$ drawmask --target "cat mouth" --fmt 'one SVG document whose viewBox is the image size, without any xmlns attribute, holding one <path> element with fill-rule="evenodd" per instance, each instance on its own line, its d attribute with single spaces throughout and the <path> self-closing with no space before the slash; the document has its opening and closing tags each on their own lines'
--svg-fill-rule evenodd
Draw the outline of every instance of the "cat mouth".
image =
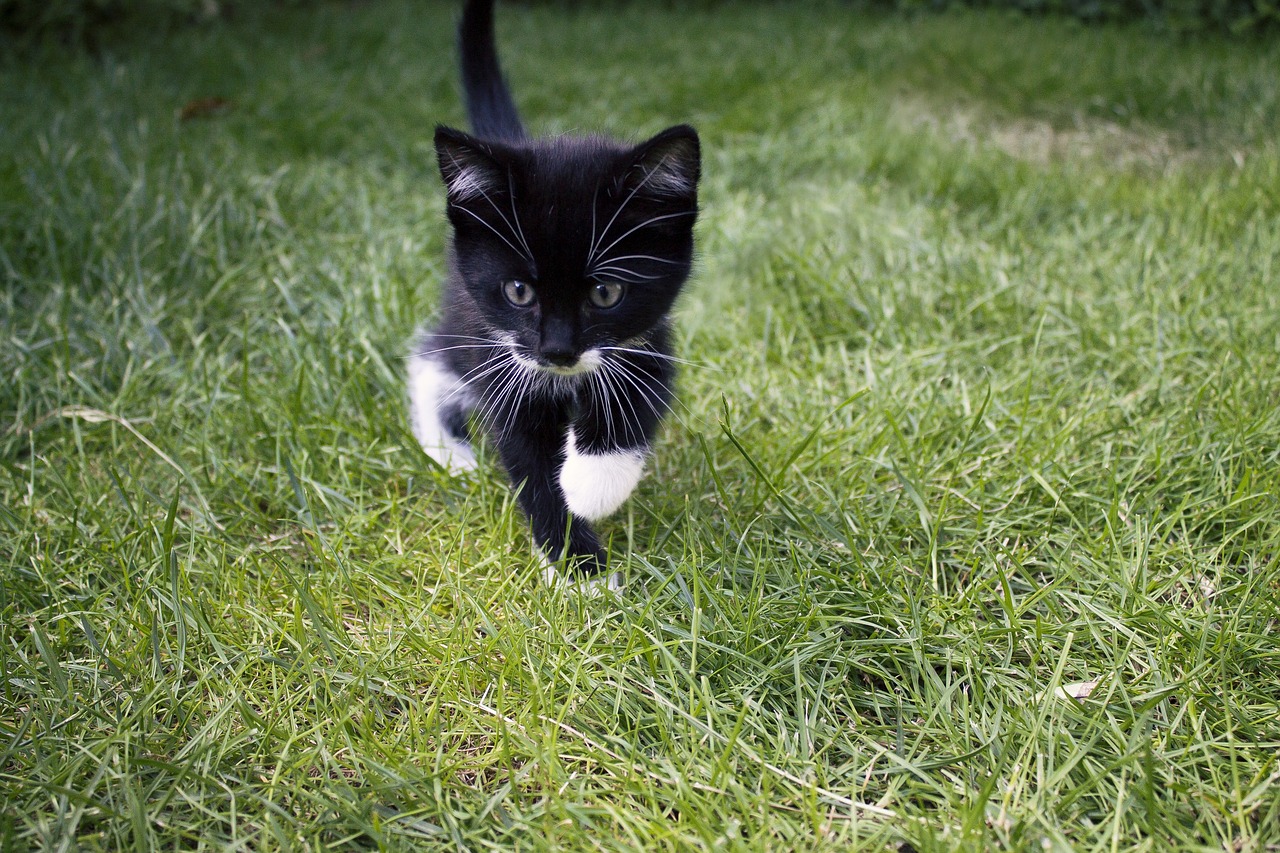
<svg viewBox="0 0 1280 853">
<path fill-rule="evenodd" d="M 517 345 L 513 339 L 500 341 L 507 346 L 511 356 L 519 367 L 529 372 L 561 377 L 574 377 L 593 373 L 601 367 L 603 362 L 603 352 L 598 348 L 593 347 L 584 351 L 571 363 L 556 364 Z"/>
<path fill-rule="evenodd" d="M 543 373 L 564 377 L 582 376 L 593 372 L 600 368 L 602 360 L 602 355 L 600 350 L 592 348 L 585 351 L 571 363 L 554 363 L 543 358 L 533 359 L 522 359 L 526 364 Z"/>
<path fill-rule="evenodd" d="M 559 376 L 577 376 L 586 374 L 592 372 L 596 369 L 596 365 L 591 365 L 581 360 L 572 365 L 539 364 L 538 369 L 544 372 Z"/>
</svg>

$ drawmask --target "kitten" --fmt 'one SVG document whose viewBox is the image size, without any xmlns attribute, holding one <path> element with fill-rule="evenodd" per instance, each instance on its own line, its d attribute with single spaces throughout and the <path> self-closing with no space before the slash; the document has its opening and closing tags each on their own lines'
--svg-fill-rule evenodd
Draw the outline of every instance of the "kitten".
<svg viewBox="0 0 1280 853">
<path fill-rule="evenodd" d="M 669 312 L 691 270 L 700 162 L 699 138 L 692 127 L 676 125 L 635 146 L 597 136 L 527 137 L 500 71 L 494 41 L 492 0 L 468 0 L 458 32 L 467 111 L 475 136 L 439 125 L 434 138 L 453 231 L 440 325 L 420 338 L 408 364 L 414 433 L 430 457 L 454 472 L 475 467 L 469 425 L 478 421 L 496 448 L 544 556 L 589 577 L 607 569 L 605 551 L 589 524 L 614 512 L 636 487 L 660 421 L 671 403 L 675 360 L 671 353 Z"/>
</svg>

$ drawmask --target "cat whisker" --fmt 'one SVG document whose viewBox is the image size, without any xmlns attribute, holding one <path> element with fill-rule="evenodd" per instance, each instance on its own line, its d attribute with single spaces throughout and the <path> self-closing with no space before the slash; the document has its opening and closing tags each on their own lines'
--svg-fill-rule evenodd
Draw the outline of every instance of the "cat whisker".
<svg viewBox="0 0 1280 853">
<path fill-rule="evenodd" d="M 519 220 L 519 216 L 514 202 L 515 198 L 515 194 L 514 175 L 508 170 L 508 179 L 509 191 L 508 195 L 509 207 L 515 227 L 515 231 L 525 251 L 525 257 L 532 264 L 534 263 L 533 254 L 529 247 Z M 509 228 L 512 223 L 508 223 Z M 491 206 L 494 203 L 490 201 Z"/>
<path fill-rule="evenodd" d="M 594 220 L 593 225 L 592 241 L 589 247 L 587 257 L 587 265 L 590 266 L 597 256 L 597 249 L 619 216 L 643 185 L 643 183 L 633 189 L 614 213 L 597 239 L 594 230 Z M 595 201 L 593 197 L 593 220 L 595 211 Z"/>
<path fill-rule="evenodd" d="M 600 371 L 602 385 L 607 389 L 607 404 L 606 413 L 611 435 L 618 436 L 618 429 L 614 422 L 616 413 L 616 420 L 621 423 L 622 433 L 620 437 L 629 443 L 636 443 L 638 426 L 634 411 L 622 389 L 618 387 L 617 379 L 613 371 L 607 366 Z M 632 415 L 629 419 L 622 410 L 618 401 L 627 402 L 628 407 L 632 409 Z"/>
<path fill-rule="evenodd" d="M 510 360 L 513 355 L 508 348 L 499 345 L 495 345 L 490 348 L 494 350 L 493 355 L 483 361 L 458 380 L 461 382 L 473 381 L 483 374 L 477 373 L 487 367 L 492 365 Z"/>
<path fill-rule="evenodd" d="M 661 416 L 662 412 L 655 400 L 661 400 L 661 396 L 658 391 L 649 380 L 632 366 L 620 361 L 614 361 L 610 363 L 615 370 L 617 375 L 629 383 L 640 395 L 642 399 L 656 415 Z"/>
<path fill-rule="evenodd" d="M 681 266 L 683 261 L 643 254 L 613 256 L 600 259 L 589 270 L 586 276 L 591 277 L 600 271 L 609 270 L 614 270 L 637 276 L 644 275 L 625 266 L 619 266 L 621 262 L 631 260 L 665 264 L 673 266 Z M 656 279 L 663 277 L 659 275 L 652 275 L 645 278 Z"/>
<path fill-rule="evenodd" d="M 470 344 L 456 345 L 415 351 L 406 356 L 400 358 L 407 359 L 427 357 L 435 354 L 458 350 L 471 349 L 490 349 L 496 346 L 492 343 L 487 344 Z"/>
<path fill-rule="evenodd" d="M 650 388 L 640 388 L 638 394 L 639 398 L 653 415 L 660 420 L 665 413 L 665 408 L 657 401 Z M 627 392 L 626 388 L 622 388 L 620 382 L 620 392 L 625 393 L 634 414 L 628 426 L 629 430 L 638 429 L 638 424 L 641 420 L 632 394 Z M 629 371 L 622 365 L 617 365 L 615 375 L 622 381 L 634 388 L 638 387 L 635 379 L 629 375 Z"/>
<path fill-rule="evenodd" d="M 661 380 L 644 373 L 635 365 L 619 360 L 606 360 L 608 364 L 616 369 L 633 384 L 638 380 L 642 382 L 653 398 L 659 400 L 665 409 L 661 411 L 651 405 L 656 414 L 661 418 L 664 411 L 672 411 L 673 407 L 678 407 L 691 416 L 695 416 L 693 412 L 679 397 L 668 395 L 664 396 L 662 392 L 667 388 Z M 657 384 L 656 389 L 650 380 Z"/>
<path fill-rule="evenodd" d="M 592 219 L 591 235 L 588 243 L 587 264 L 589 266 L 593 257 L 597 239 L 596 236 L 598 200 L 600 186 L 598 182 L 593 192 L 591 213 Z"/>
<path fill-rule="evenodd" d="M 496 229 L 482 217 L 464 206 L 456 205 L 456 209 L 466 213 L 475 219 L 483 225 L 496 236 L 500 239 L 518 255 L 532 263 L 532 258 L 528 255 L 527 250 L 522 250 L 512 243 L 509 239 Z"/>
<path fill-rule="evenodd" d="M 616 386 L 616 380 L 609 366 L 605 365 L 598 373 L 603 394 L 603 402 L 608 433 L 614 440 L 623 440 L 629 443 L 634 441 L 635 425 L 635 411 L 626 394 L 621 394 Z M 623 432 L 620 436 L 613 423 L 613 408 L 618 407 L 618 419 L 622 425 Z M 623 404 L 627 405 L 632 411 L 630 419 L 621 408 Z"/>
<path fill-rule="evenodd" d="M 450 334 L 441 332 L 431 332 L 429 337 L 436 338 L 448 338 L 462 340 L 468 340 L 485 342 L 493 344 L 503 344 L 507 343 L 501 338 L 492 338 L 483 336 Z"/>
<path fill-rule="evenodd" d="M 478 408 L 490 415 L 490 420 L 495 420 L 492 416 L 505 410 L 507 399 L 517 384 L 513 379 L 519 380 L 519 372 L 514 362 L 504 362 L 502 371 L 497 378 L 486 387 L 477 404 Z M 505 419 L 498 419 L 494 421 L 501 433 L 505 430 Z"/>
<path fill-rule="evenodd" d="M 495 380 L 488 383 L 481 397 L 481 404 L 489 411 L 500 411 L 509 408 L 508 403 L 517 406 L 531 393 L 541 377 L 536 370 L 524 364 L 513 339 L 509 339 L 499 342 L 502 349 L 498 358 L 501 362 L 500 366 L 508 375 L 504 376 L 499 373 Z M 477 381 L 498 371 L 487 371 L 471 381 Z"/>
<path fill-rule="evenodd" d="M 613 396 L 611 386 L 607 379 L 605 371 L 598 370 L 590 374 L 591 380 L 599 390 L 599 395 L 602 400 L 606 431 L 610 437 L 616 436 L 614 424 L 612 401 Z"/>
<path fill-rule="evenodd" d="M 601 346 L 597 348 L 605 352 L 621 352 L 648 356 L 683 365 L 718 371 L 722 368 L 711 365 L 680 358 L 653 350 L 614 346 Z"/>
<path fill-rule="evenodd" d="M 430 340 L 447 338 L 458 340 L 475 341 L 480 343 L 465 345 L 461 344 L 427 349 L 415 350 L 404 356 L 400 356 L 399 360 L 407 360 L 422 357 L 426 357 L 436 353 L 465 348 L 483 349 L 501 345 L 501 342 L 481 336 L 446 334 L 437 332 L 433 332 L 425 339 Z"/>
<path fill-rule="evenodd" d="M 500 385 L 496 382 L 491 384 L 489 391 L 494 393 L 486 410 L 492 415 L 498 415 L 500 421 L 499 432 L 503 433 L 512 420 L 500 416 L 504 412 L 512 412 L 520 410 L 536 388 L 539 378 L 535 372 L 523 367 L 516 361 L 512 360 L 509 364 L 509 374 Z"/>
<path fill-rule="evenodd" d="M 636 195 L 650 180 L 654 175 L 658 173 L 661 166 L 665 163 L 667 158 L 665 157 L 652 168 L 638 185 L 634 187 L 615 212 L 601 234 L 599 240 L 603 240 L 618 217 Z M 597 256 L 598 243 L 594 238 L 594 222 L 593 224 L 593 238 L 588 253 L 588 266 Z M 593 198 L 593 216 L 595 211 Z"/>
<path fill-rule="evenodd" d="M 464 392 L 470 390 L 470 384 L 477 382 L 509 366 L 513 360 L 508 352 L 500 352 L 494 356 L 484 361 L 457 379 L 455 385 L 440 401 L 439 405 L 442 407 Z"/>
<path fill-rule="evenodd" d="M 515 251 L 532 264 L 533 258 L 515 212 L 514 203 L 514 191 L 513 176 L 508 173 L 508 180 L 511 187 L 510 200 L 512 212 L 515 222 L 514 226 L 486 191 L 482 183 L 478 182 L 474 183 L 473 190 L 479 194 L 502 220 L 511 234 L 520 242 L 523 248 L 523 252 L 481 217 L 461 204 L 456 204 L 457 209 L 465 211 L 483 224 Z M 451 154 L 450 158 L 455 169 L 460 172 L 464 171 L 464 167 Z"/>
<path fill-rule="evenodd" d="M 587 273 L 586 278 L 599 278 L 602 273 L 608 272 L 612 273 L 608 278 L 626 283 L 632 283 L 640 281 L 651 281 L 661 279 L 665 276 L 655 275 L 647 275 L 624 268 L 611 266 L 603 266 L 594 268 Z"/>
<path fill-rule="evenodd" d="M 634 232 L 650 226 L 659 222 L 681 217 L 692 216 L 696 215 L 696 210 L 689 210 L 655 216 L 650 218 L 626 231 L 597 254 L 607 253 L 611 249 Z"/>
<path fill-rule="evenodd" d="M 494 372 L 495 378 L 485 385 L 478 402 L 478 407 L 489 413 L 499 411 L 505 406 L 505 402 L 516 383 L 511 382 L 513 378 L 520 379 L 522 373 L 517 362 L 512 358 L 503 358 L 499 370 Z"/>
<path fill-rule="evenodd" d="M 682 265 L 682 261 L 645 254 L 632 254 L 628 255 L 615 256 L 604 259 L 602 263 L 607 263 L 612 264 L 624 260 L 643 260 L 674 265 Z"/>
</svg>

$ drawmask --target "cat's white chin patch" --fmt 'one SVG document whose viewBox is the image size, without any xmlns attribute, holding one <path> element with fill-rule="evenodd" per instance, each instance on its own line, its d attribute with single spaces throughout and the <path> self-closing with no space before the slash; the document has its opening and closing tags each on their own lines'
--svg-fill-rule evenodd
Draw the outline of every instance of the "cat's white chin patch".
<svg viewBox="0 0 1280 853">
<path fill-rule="evenodd" d="M 439 403 L 460 391 L 458 377 L 428 356 L 414 355 L 408 361 L 408 388 L 413 432 L 426 454 L 451 473 L 456 475 L 476 469 L 477 461 L 470 447 L 456 440 L 448 433 L 440 419 Z"/>
<path fill-rule="evenodd" d="M 579 452 L 573 431 L 569 430 L 566 443 L 566 457 L 559 475 L 559 483 L 568 508 L 573 515 L 591 521 L 596 521 L 609 515 L 619 508 L 631 494 L 642 477 L 644 469 L 644 453 L 638 450 L 633 450 L 594 454 Z"/>
<path fill-rule="evenodd" d="M 585 375 L 594 372 L 601 366 L 603 359 L 600 350 L 592 348 L 583 352 L 576 363 L 570 366 L 539 365 L 539 369 L 555 375 L 568 377 Z"/>
</svg>

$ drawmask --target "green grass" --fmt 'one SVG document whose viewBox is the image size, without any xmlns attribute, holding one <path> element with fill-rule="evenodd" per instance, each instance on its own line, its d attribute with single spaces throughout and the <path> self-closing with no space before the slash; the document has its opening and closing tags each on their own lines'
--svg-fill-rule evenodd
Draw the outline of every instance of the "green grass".
<svg viewBox="0 0 1280 853">
<path fill-rule="evenodd" d="M 537 130 L 602 129 L 635 137 L 687 119 L 702 129 L 706 151 L 700 270 L 681 305 L 682 398 L 641 490 L 606 529 L 627 593 L 587 600 L 540 586 L 525 524 L 492 464 L 473 484 L 449 480 L 416 449 L 407 428 L 401 358 L 414 325 L 432 318 L 442 272 L 444 221 L 429 139 L 434 122 L 460 122 L 448 28 L 455 4 L 391 2 L 251 16 L 155 38 L 138 32 L 91 55 L 30 46 L 0 54 L 0 847 L 84 848 L 847 849 L 1277 850 L 1280 837 L 1280 88 L 1276 44 L 1168 40 L 1145 31 L 968 12 L 925 18 L 869 16 L 843 5 L 719 4 L 714 9 L 503 7 L 499 27 L 517 97 Z M 220 115 L 179 122 L 183 104 L 214 95 L 232 102 Z M 1079 701 L 1059 688 L 1097 682 Z"/>
</svg>

